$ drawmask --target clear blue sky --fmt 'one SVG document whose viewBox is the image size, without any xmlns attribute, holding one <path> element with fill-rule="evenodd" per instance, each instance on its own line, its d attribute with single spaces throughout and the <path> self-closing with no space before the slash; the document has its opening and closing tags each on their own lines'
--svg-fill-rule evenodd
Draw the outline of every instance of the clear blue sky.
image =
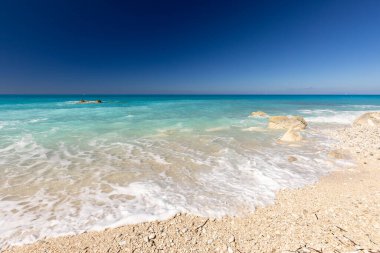
<svg viewBox="0 0 380 253">
<path fill-rule="evenodd" d="M 139 1 L 53 0 L 45 1 L 1 0 L 0 5 L 0 93 L 199 93 L 261 93 L 359 93 L 380 94 L 380 1 L 355 0 L 325 1 L 209 1 L 205 0 L 183 1 Z"/>
</svg>

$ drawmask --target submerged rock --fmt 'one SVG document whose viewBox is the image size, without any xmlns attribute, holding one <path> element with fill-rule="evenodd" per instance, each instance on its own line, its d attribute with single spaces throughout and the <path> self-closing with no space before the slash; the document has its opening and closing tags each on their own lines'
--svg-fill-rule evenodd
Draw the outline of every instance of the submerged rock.
<svg viewBox="0 0 380 253">
<path fill-rule="evenodd" d="M 368 112 L 370 113 L 365 113 L 355 120 L 353 124 L 355 126 L 373 126 L 380 127 L 380 112 Z"/>
<path fill-rule="evenodd" d="M 303 117 L 299 116 L 271 116 L 273 117 L 269 117 L 269 119 L 268 128 L 275 129 L 288 129 L 292 128 L 293 129 L 304 129 L 307 127 L 307 123 Z"/>
<path fill-rule="evenodd" d="M 336 149 L 338 150 L 333 150 L 328 153 L 328 157 L 334 159 L 349 159 L 350 157 L 349 151 L 341 149 Z"/>
<path fill-rule="evenodd" d="M 297 158 L 293 156 L 289 156 L 288 159 L 289 162 L 293 162 L 299 160 Z"/>
<path fill-rule="evenodd" d="M 303 139 L 301 135 L 299 129 L 289 128 L 287 132 L 280 138 L 281 141 L 288 142 L 292 142 L 301 141 Z"/>
<path fill-rule="evenodd" d="M 268 116 L 265 112 L 259 111 L 255 111 L 257 112 L 253 112 L 249 115 L 252 117 L 268 117 Z"/>
</svg>

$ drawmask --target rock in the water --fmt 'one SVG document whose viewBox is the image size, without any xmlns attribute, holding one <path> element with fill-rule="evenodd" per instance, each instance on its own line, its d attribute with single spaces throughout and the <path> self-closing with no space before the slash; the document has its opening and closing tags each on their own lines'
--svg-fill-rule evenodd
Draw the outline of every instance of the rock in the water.
<svg viewBox="0 0 380 253">
<path fill-rule="evenodd" d="M 301 141 L 302 139 L 302 137 L 299 131 L 299 130 L 293 128 L 289 128 L 287 132 L 280 138 L 281 141 L 288 142 L 292 142 Z"/>
<path fill-rule="evenodd" d="M 268 128 L 275 129 L 287 129 L 291 128 L 296 129 L 304 129 L 307 127 L 307 123 L 303 117 L 299 116 L 289 116 L 291 117 L 285 116 L 271 116 L 273 117 L 269 117 L 269 121 Z"/>
<path fill-rule="evenodd" d="M 354 121 L 353 125 L 356 126 L 375 126 L 380 127 L 380 112 L 370 112 L 362 115 Z"/>
<path fill-rule="evenodd" d="M 84 99 L 80 100 L 80 101 L 76 103 L 79 104 L 97 104 L 102 103 L 102 100 L 93 100 L 95 101 L 91 100 L 82 100 Z"/>
<path fill-rule="evenodd" d="M 259 111 L 255 111 L 257 112 L 253 112 L 249 115 L 252 117 L 267 117 L 268 116 L 265 112 Z"/>
<path fill-rule="evenodd" d="M 289 156 L 288 159 L 289 162 L 292 162 L 297 161 L 297 158 L 293 156 Z"/>
<path fill-rule="evenodd" d="M 350 152 L 342 149 L 337 149 L 339 150 L 333 150 L 328 153 L 328 157 L 334 159 L 348 159 L 350 157 L 349 153 Z"/>
</svg>

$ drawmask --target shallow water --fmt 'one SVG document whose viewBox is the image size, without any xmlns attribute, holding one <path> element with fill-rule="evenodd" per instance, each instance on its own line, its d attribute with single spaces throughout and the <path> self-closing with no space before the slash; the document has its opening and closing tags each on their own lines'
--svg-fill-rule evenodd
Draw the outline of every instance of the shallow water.
<svg viewBox="0 0 380 253">
<path fill-rule="evenodd" d="M 185 212 L 206 216 L 220 216 L 228 214 L 242 214 L 255 208 L 272 202 L 277 189 L 298 187 L 314 182 L 321 176 L 342 165 L 329 160 L 326 155 L 331 141 L 319 136 L 317 129 L 348 124 L 365 111 L 380 110 L 380 96 L 101 96 L 94 97 L 78 96 L 0 96 L 0 217 L 0 246 L 32 242 L 42 237 L 61 235 L 143 221 L 166 218 L 177 212 Z M 308 131 L 304 133 L 307 141 L 292 145 L 276 143 L 284 131 L 266 130 L 267 119 L 247 117 L 251 111 L 262 110 L 271 115 L 303 115 L 310 124 Z M 103 104 L 75 104 L 81 99 L 103 99 Z M 287 159 L 290 154 L 299 160 L 290 164 Z"/>
</svg>

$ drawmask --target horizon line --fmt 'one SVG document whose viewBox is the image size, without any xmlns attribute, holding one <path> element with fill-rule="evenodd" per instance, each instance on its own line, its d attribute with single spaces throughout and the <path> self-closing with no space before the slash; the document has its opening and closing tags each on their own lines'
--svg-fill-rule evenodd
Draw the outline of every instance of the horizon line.
<svg viewBox="0 0 380 253">
<path fill-rule="evenodd" d="M 127 95 L 134 96 L 186 96 L 190 95 L 197 96 L 321 96 L 319 95 L 329 96 L 379 96 L 380 93 L 320 93 L 316 93 L 312 94 L 308 93 L 286 93 L 282 94 L 278 93 L 86 93 L 28 93 L 0 93 L 0 96 L 10 96 L 14 95 L 25 96 L 36 96 L 67 95 L 90 96 L 98 95 L 129 96 Z"/>
</svg>

